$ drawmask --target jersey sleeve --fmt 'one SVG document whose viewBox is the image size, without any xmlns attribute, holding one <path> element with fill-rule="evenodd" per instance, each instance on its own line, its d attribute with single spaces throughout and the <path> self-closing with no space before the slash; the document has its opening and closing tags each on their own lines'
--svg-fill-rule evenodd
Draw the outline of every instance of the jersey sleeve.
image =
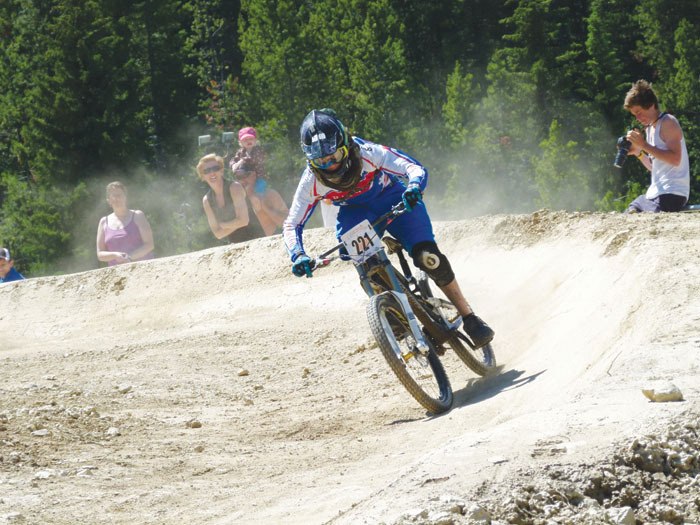
<svg viewBox="0 0 700 525">
<path fill-rule="evenodd" d="M 286 219 L 283 224 L 283 237 L 286 248 L 293 263 L 300 255 L 305 254 L 303 244 L 303 229 L 320 200 L 314 191 L 315 178 L 307 167 L 303 173 L 295 194 Z"/>
<path fill-rule="evenodd" d="M 427 185 L 428 179 L 428 173 L 424 166 L 418 161 L 400 150 L 390 147 L 371 143 L 367 141 L 362 141 L 364 151 L 368 156 L 368 160 L 382 170 L 401 181 L 406 187 L 409 184 L 418 184 L 423 191 Z"/>
</svg>

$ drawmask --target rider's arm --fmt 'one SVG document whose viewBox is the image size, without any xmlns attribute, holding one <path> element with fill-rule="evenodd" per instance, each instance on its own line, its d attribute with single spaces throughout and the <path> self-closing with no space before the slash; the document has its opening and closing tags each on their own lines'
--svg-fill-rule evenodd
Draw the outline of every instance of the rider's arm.
<svg viewBox="0 0 700 525">
<path fill-rule="evenodd" d="M 303 245 L 303 228 L 310 217 L 319 201 L 320 196 L 315 194 L 314 188 L 316 181 L 311 171 L 307 168 L 303 173 L 289 210 L 289 213 L 283 224 L 283 237 L 286 248 L 292 261 L 295 261 L 298 256 L 305 253 Z"/>
<path fill-rule="evenodd" d="M 383 154 L 380 166 L 383 171 L 393 174 L 401 180 L 407 186 L 410 184 L 416 184 L 420 187 L 421 191 L 425 190 L 428 180 L 428 172 L 417 160 L 399 150 L 385 146 L 381 146 Z"/>
</svg>

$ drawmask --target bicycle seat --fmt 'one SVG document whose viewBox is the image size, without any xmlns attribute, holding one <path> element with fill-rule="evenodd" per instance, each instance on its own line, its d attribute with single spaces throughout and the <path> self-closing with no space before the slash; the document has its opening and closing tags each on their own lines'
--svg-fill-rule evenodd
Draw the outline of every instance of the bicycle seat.
<svg viewBox="0 0 700 525">
<path fill-rule="evenodd" d="M 389 254 L 393 254 L 401 252 L 403 248 L 400 242 L 392 237 L 388 236 L 384 236 L 382 240 L 387 246 L 387 250 Z"/>
</svg>

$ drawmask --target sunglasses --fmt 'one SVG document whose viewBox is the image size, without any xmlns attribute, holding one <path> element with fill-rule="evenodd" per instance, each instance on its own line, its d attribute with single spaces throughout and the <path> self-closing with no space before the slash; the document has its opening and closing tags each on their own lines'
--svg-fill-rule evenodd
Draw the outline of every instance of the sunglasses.
<svg viewBox="0 0 700 525">
<path fill-rule="evenodd" d="M 335 165 L 340 163 L 345 160 L 348 156 L 349 152 L 348 147 L 345 145 L 336 150 L 333 154 L 323 157 L 315 159 L 309 161 L 312 166 L 318 169 L 325 170 Z"/>
<path fill-rule="evenodd" d="M 222 170 L 223 169 L 221 166 L 217 165 L 214 165 L 207 167 L 202 170 L 203 174 L 208 174 L 217 172 Z"/>
</svg>

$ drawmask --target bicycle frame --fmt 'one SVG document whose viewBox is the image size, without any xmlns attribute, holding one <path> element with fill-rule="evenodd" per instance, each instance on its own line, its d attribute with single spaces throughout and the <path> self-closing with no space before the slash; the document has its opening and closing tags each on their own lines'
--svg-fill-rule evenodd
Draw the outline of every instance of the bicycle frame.
<svg viewBox="0 0 700 525">
<path fill-rule="evenodd" d="M 373 303 L 373 298 L 385 294 L 391 294 L 406 317 L 405 323 L 410 330 L 417 351 L 424 356 L 429 356 L 431 347 L 435 348 L 436 355 L 443 355 L 446 345 L 452 348 L 458 356 L 472 371 L 482 376 L 495 367 L 495 358 L 490 343 L 477 349 L 469 337 L 459 329 L 462 324 L 461 315 L 448 300 L 434 297 L 429 287 L 425 273 L 421 271 L 417 277 L 413 275 L 403 249 L 397 240 L 390 237 L 383 239 L 387 249 L 382 242 L 376 243 L 374 239 L 381 239 L 376 227 L 383 231 L 398 216 L 406 211 L 401 202 L 372 224 L 364 221 L 344 233 L 341 242 L 312 261 L 312 271 L 326 266 L 335 259 L 353 260 L 363 289 Z M 393 266 L 387 254 L 397 254 L 402 269 Z M 330 255 L 346 247 L 345 255 Z M 446 306 L 452 312 L 447 315 Z"/>
</svg>

